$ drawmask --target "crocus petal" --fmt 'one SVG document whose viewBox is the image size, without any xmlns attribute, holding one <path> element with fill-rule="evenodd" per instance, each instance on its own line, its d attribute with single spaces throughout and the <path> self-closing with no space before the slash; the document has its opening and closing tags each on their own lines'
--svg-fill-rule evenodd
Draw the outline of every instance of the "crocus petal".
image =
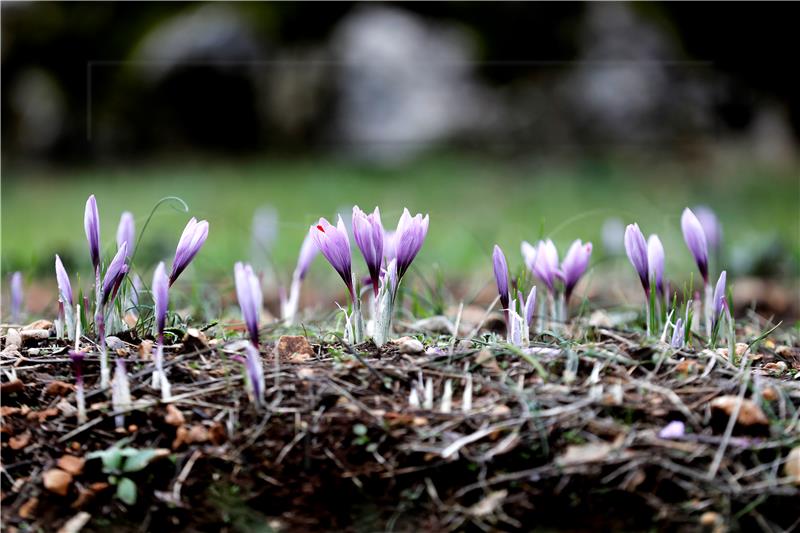
<svg viewBox="0 0 800 533">
<path fill-rule="evenodd" d="M 550 291 L 554 292 L 554 284 L 558 271 L 558 252 L 552 240 L 548 239 L 545 241 L 539 241 L 537 248 L 536 257 L 533 270 L 537 277 L 544 282 Z"/>
<path fill-rule="evenodd" d="M 624 238 L 624 243 L 627 256 L 637 272 L 645 292 L 649 292 L 649 284 L 648 280 L 649 272 L 649 268 L 647 244 L 643 235 L 637 224 L 631 224 L 626 227 Z"/>
<path fill-rule="evenodd" d="M 309 231 L 319 250 L 341 277 L 350 291 L 352 296 L 353 291 L 352 282 L 352 272 L 351 253 L 349 239 L 346 228 L 340 215 L 337 226 L 333 226 L 324 218 L 320 218 L 317 224 L 311 227 Z"/>
<path fill-rule="evenodd" d="M 665 258 L 664 249 L 659 237 L 654 234 L 648 238 L 647 245 L 648 266 L 649 272 L 649 278 L 654 279 L 659 294 L 663 294 L 663 283 Z"/>
<path fill-rule="evenodd" d="M 417 214 L 412 218 L 407 208 L 404 208 L 404 212 L 401 216 L 396 229 L 394 242 L 398 271 L 398 278 L 402 278 L 405 273 L 422 247 L 427 233 L 429 222 L 429 216 L 426 214 L 423 218 L 422 214 Z"/>
<path fill-rule="evenodd" d="M 524 311 L 524 318 L 529 327 L 533 320 L 536 302 L 537 289 L 535 285 L 534 285 L 531 290 L 526 299 L 525 299 L 523 311 Z"/>
<path fill-rule="evenodd" d="M 368 215 L 357 206 L 353 206 L 352 223 L 354 239 L 367 265 L 375 294 L 378 292 L 381 265 L 384 257 L 384 230 L 381 222 L 379 210 L 377 206 L 373 213 Z"/>
<path fill-rule="evenodd" d="M 705 282 L 708 283 L 708 259 L 707 242 L 704 230 L 698 219 L 689 208 L 685 208 L 681 217 L 681 225 L 684 239 L 697 264 L 699 270 Z"/>
<path fill-rule="evenodd" d="M 84 226 L 87 239 L 89 246 L 92 263 L 95 270 L 100 266 L 100 241 L 99 218 L 98 210 L 96 200 L 94 195 L 90 195 L 86 202 L 84 218 Z"/>
<path fill-rule="evenodd" d="M 246 351 L 245 366 L 248 378 L 248 382 L 251 388 L 252 401 L 258 406 L 262 405 L 264 400 L 265 386 L 265 380 L 262 361 L 258 349 L 254 346 L 247 344 Z"/>
<path fill-rule="evenodd" d="M 135 231 L 134 218 L 132 213 L 126 211 L 122 213 L 117 231 L 117 241 L 118 249 L 124 243 L 128 244 L 127 255 L 129 258 L 133 250 L 135 235 Z"/>
<path fill-rule="evenodd" d="M 259 321 L 263 298 L 259 279 L 254 273 L 251 266 L 238 262 L 234 266 L 235 281 L 237 296 L 245 323 L 249 333 L 251 341 L 254 346 L 258 346 L 259 340 Z"/>
<path fill-rule="evenodd" d="M 206 219 L 198 222 L 193 216 L 187 224 L 180 238 L 176 251 L 169 280 L 171 286 L 178 277 L 186 268 L 201 248 L 206 240 L 208 235 L 209 225 Z"/>
<path fill-rule="evenodd" d="M 71 308 L 73 304 L 73 295 L 69 277 L 58 254 L 55 255 L 55 267 L 59 294 L 65 305 Z"/>
<path fill-rule="evenodd" d="M 125 263 L 127 256 L 127 243 L 122 243 L 116 254 L 109 265 L 104 276 L 102 288 L 103 294 L 103 304 L 108 303 L 112 297 L 115 287 L 118 287 L 127 271 Z"/>
<path fill-rule="evenodd" d="M 521 253 L 525 264 L 529 271 L 533 272 L 537 253 L 536 247 L 532 245 L 526 241 L 521 242 Z"/>
<path fill-rule="evenodd" d="M 154 303 L 155 325 L 155 333 L 160 341 L 163 336 L 168 306 L 168 298 L 169 280 L 166 274 L 166 268 L 164 262 L 160 262 L 155 270 L 151 289 Z"/>
<path fill-rule="evenodd" d="M 15 321 L 19 318 L 23 297 L 23 281 L 21 272 L 17 271 L 12 274 L 10 286 L 11 294 L 11 312 L 13 320 Z"/>
<path fill-rule="evenodd" d="M 503 252 L 499 246 L 495 244 L 493 251 L 493 266 L 495 279 L 502 307 L 506 311 L 509 307 L 509 302 L 510 298 L 509 293 L 509 278 L 507 262 Z"/>
<path fill-rule="evenodd" d="M 589 242 L 584 244 L 581 240 L 575 240 L 570 247 L 561 265 L 561 270 L 565 287 L 565 295 L 570 295 L 588 266 L 592 251 L 592 243 Z"/>
<path fill-rule="evenodd" d="M 702 205 L 695 207 L 694 212 L 704 231 L 708 245 L 713 249 L 718 248 L 722 239 L 722 227 L 716 215 L 712 209 L 707 206 Z"/>
<path fill-rule="evenodd" d="M 685 424 L 680 421 L 672 421 L 659 431 L 658 436 L 662 439 L 679 439 L 683 437 L 685 433 Z"/>
</svg>

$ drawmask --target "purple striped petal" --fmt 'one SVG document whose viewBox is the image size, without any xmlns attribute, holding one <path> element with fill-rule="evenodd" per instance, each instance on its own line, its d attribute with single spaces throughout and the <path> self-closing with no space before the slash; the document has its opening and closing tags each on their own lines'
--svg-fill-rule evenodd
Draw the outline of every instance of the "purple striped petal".
<svg viewBox="0 0 800 533">
<path fill-rule="evenodd" d="M 373 213 L 368 215 L 361 210 L 358 206 L 354 206 L 352 216 L 352 223 L 354 239 L 367 265 L 375 294 L 377 296 L 380 280 L 380 271 L 384 256 L 384 230 L 381 221 L 379 209 L 377 206 Z"/>
<path fill-rule="evenodd" d="M 507 262 L 503 252 L 499 246 L 495 244 L 493 251 L 493 267 L 495 279 L 503 310 L 507 310 L 509 307 L 510 298 L 509 287 L 509 276 Z"/>
<path fill-rule="evenodd" d="M 413 218 L 406 207 L 398 223 L 394 238 L 395 250 L 397 262 L 398 275 L 398 279 L 404 275 L 423 245 L 427 233 L 429 222 L 429 216 L 426 214 L 423 218 L 422 214 L 417 214 Z"/>
<path fill-rule="evenodd" d="M 128 243 L 127 257 L 130 257 L 133 251 L 135 232 L 134 218 L 132 213 L 126 211 L 122 213 L 118 227 L 116 236 L 118 248 L 124 243 Z"/>
<path fill-rule="evenodd" d="M 348 234 L 341 216 L 339 216 L 337 226 L 333 226 L 324 218 L 320 218 L 317 224 L 311 227 L 309 231 L 319 250 L 341 277 L 354 298 L 354 290 L 352 286 L 352 273 L 351 252 Z"/>
<path fill-rule="evenodd" d="M 171 286 L 178 277 L 186 268 L 202 247 L 207 238 L 209 229 L 209 223 L 205 220 L 197 221 L 193 216 L 186 226 L 179 240 L 176 251 L 169 280 Z"/>
<path fill-rule="evenodd" d="M 626 227 L 624 238 L 624 243 L 627 256 L 637 272 L 640 278 L 641 283 L 646 293 L 649 293 L 649 283 L 648 279 L 649 273 L 649 268 L 647 244 L 643 235 L 637 224 L 631 224 Z"/>
<path fill-rule="evenodd" d="M 154 305 L 155 323 L 155 332 L 160 343 L 163 342 L 163 334 L 165 325 L 168 306 L 169 288 L 169 280 L 166 274 L 166 268 L 164 262 L 160 262 L 155 270 L 151 288 Z"/>
<path fill-rule="evenodd" d="M 663 285 L 665 257 L 664 249 L 659 237 L 655 233 L 648 238 L 647 244 L 648 266 L 649 278 L 655 280 L 657 290 L 659 295 L 663 295 Z"/>
<path fill-rule="evenodd" d="M 100 261 L 100 240 L 99 217 L 96 199 L 94 195 L 90 195 L 86 202 L 84 218 L 84 226 L 87 239 L 89 246 L 92 263 L 95 270 L 99 269 Z"/>
<path fill-rule="evenodd" d="M 254 273 L 250 265 L 237 262 L 234 267 L 235 281 L 237 296 L 243 317 L 250 336 L 251 341 L 256 348 L 259 343 L 259 322 L 260 314 L 263 303 L 263 298 L 259 279 Z"/>
<path fill-rule="evenodd" d="M 68 274 L 67 273 L 59 256 L 56 253 L 55 260 L 55 266 L 58 288 L 60 297 L 66 306 L 71 308 L 73 304 L 73 294 Z"/>
<path fill-rule="evenodd" d="M 684 239 L 697 264 L 699 270 L 703 278 L 704 282 L 708 283 L 708 257 L 707 242 L 704 230 L 698 219 L 690 209 L 685 208 L 681 217 L 681 225 Z"/>
</svg>

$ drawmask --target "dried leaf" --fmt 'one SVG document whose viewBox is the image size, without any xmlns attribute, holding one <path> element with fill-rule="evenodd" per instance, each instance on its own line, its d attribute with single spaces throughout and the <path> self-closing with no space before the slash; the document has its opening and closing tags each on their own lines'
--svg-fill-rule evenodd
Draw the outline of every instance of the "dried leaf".
<svg viewBox="0 0 800 533">
<path fill-rule="evenodd" d="M 31 431 L 26 431 L 19 435 L 14 436 L 9 439 L 9 447 L 13 450 L 19 450 L 24 448 L 30 443 L 32 436 Z"/>
<path fill-rule="evenodd" d="M 746 426 L 760 425 L 769 426 L 769 421 L 759 406 L 751 400 L 746 399 L 742 399 L 741 407 L 738 414 L 737 423 Z M 729 417 L 732 415 L 739 401 L 739 397 L 732 395 L 726 395 L 714 399 L 711 403 L 711 410 L 720 412 Z"/>
<path fill-rule="evenodd" d="M 57 380 L 56 380 L 49 383 L 45 389 L 45 393 L 51 396 L 64 396 L 72 392 L 76 388 L 72 384 Z"/>
<path fill-rule="evenodd" d="M 33 518 L 39 502 L 38 498 L 32 497 L 20 506 L 18 514 L 22 518 L 27 520 Z"/>
<path fill-rule="evenodd" d="M 47 471 L 43 475 L 43 482 L 46 489 L 56 494 L 63 496 L 67 495 L 72 479 L 72 475 L 58 468 L 54 468 Z"/>
<path fill-rule="evenodd" d="M 556 458 L 556 464 L 560 466 L 566 466 L 597 462 L 603 461 L 611 454 L 615 447 L 612 444 L 604 442 L 597 442 L 578 445 L 569 445 L 565 453 Z"/>
<path fill-rule="evenodd" d="M 274 350 L 274 355 L 278 357 L 282 360 L 293 362 L 303 362 L 313 358 L 314 354 L 313 348 L 305 336 L 282 335 L 279 339 Z"/>
<path fill-rule="evenodd" d="M 182 412 L 173 404 L 168 404 L 166 409 L 168 414 L 165 417 L 165 422 L 170 425 L 177 427 L 182 426 L 185 422 L 185 418 Z"/>
<path fill-rule="evenodd" d="M 82 473 L 85 463 L 85 459 L 71 455 L 63 455 L 57 462 L 57 466 L 63 470 L 74 476 L 80 475 Z"/>
</svg>

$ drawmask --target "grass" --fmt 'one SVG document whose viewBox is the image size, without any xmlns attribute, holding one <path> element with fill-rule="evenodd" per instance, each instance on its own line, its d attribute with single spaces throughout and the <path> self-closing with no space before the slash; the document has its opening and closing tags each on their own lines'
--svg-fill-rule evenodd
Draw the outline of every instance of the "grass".
<svg viewBox="0 0 800 533">
<path fill-rule="evenodd" d="M 68 269 L 86 269 L 88 259 L 82 222 L 85 199 L 92 192 L 98 197 L 104 242 L 110 254 L 119 216 L 124 209 L 134 213 L 139 231 L 153 206 L 164 196 L 177 196 L 189 203 L 189 214 L 164 205 L 154 216 L 136 262 L 149 268 L 156 260 L 170 258 L 188 216 L 210 220 L 210 239 L 194 263 L 199 275 L 228 275 L 235 261 L 250 258 L 250 227 L 254 209 L 269 204 L 279 211 L 279 232 L 273 256 L 281 275 L 288 277 L 305 231 L 318 216 L 330 217 L 356 203 L 366 210 L 380 204 L 385 226 L 393 226 L 405 205 L 413 212 L 431 213 L 429 237 L 416 263 L 424 269 L 438 265 L 448 276 L 489 269 L 492 245 L 496 242 L 507 249 L 512 265 L 521 263 L 516 254 L 521 241 L 551 236 L 562 251 L 575 237 L 595 242 L 596 258 L 600 256 L 602 222 L 613 215 L 627 222 L 638 221 L 646 233 L 658 233 L 664 242 L 669 269 L 691 270 L 689 255 L 682 242 L 678 219 L 683 206 L 704 203 L 712 206 L 722 218 L 727 243 L 747 243 L 768 236 L 782 242 L 794 258 L 800 258 L 800 216 L 797 209 L 800 187 L 797 169 L 762 169 L 737 166 L 707 168 L 678 162 L 583 161 L 570 164 L 496 161 L 484 158 L 438 155 L 400 166 L 385 168 L 329 159 L 210 161 L 169 162 L 63 170 L 20 168 L 6 169 L 2 199 L 2 271 L 22 270 L 27 275 L 51 276 L 53 254 L 60 253 Z"/>
</svg>

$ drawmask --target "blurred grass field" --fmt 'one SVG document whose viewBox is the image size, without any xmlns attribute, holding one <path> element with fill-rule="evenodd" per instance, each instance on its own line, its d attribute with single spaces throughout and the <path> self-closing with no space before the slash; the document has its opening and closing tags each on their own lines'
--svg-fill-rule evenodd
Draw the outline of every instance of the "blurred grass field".
<svg viewBox="0 0 800 533">
<path fill-rule="evenodd" d="M 188 214 L 163 204 L 151 221 L 136 260 L 140 272 L 148 272 L 157 259 L 170 259 L 185 222 L 192 216 L 210 220 L 209 240 L 194 262 L 197 275 L 228 276 L 235 261 L 251 258 L 251 221 L 255 209 L 266 204 L 278 209 L 279 221 L 274 257 L 279 273 L 291 273 L 304 232 L 319 216 L 331 217 L 355 204 L 367 210 L 380 205 L 385 226 L 393 228 L 403 208 L 431 214 L 430 232 L 417 264 L 430 267 L 437 264 L 448 277 L 490 270 L 490 253 L 495 241 L 506 249 L 513 267 L 520 264 L 519 241 L 551 236 L 562 251 L 575 237 L 594 242 L 597 257 L 601 256 L 601 224 L 611 216 L 626 222 L 638 221 L 645 233 L 659 233 L 667 248 L 667 269 L 692 268 L 680 234 L 679 215 L 683 207 L 706 203 L 718 213 L 724 227 L 726 246 L 744 249 L 761 241 L 778 242 L 795 263 L 800 256 L 800 173 L 797 168 L 769 169 L 733 165 L 713 167 L 676 163 L 653 162 L 586 161 L 578 164 L 501 162 L 495 160 L 438 155 L 405 165 L 385 168 L 329 159 L 170 162 L 56 171 L 48 169 L 6 169 L 2 193 L 2 266 L 4 273 L 20 269 L 29 277 L 53 275 L 53 254 L 60 253 L 69 271 L 88 267 L 83 221 L 84 202 L 90 193 L 97 195 L 106 254 L 112 252 L 118 220 L 123 209 L 134 212 L 138 233 L 152 208 L 163 196 L 180 196 L 191 208 Z"/>
</svg>

